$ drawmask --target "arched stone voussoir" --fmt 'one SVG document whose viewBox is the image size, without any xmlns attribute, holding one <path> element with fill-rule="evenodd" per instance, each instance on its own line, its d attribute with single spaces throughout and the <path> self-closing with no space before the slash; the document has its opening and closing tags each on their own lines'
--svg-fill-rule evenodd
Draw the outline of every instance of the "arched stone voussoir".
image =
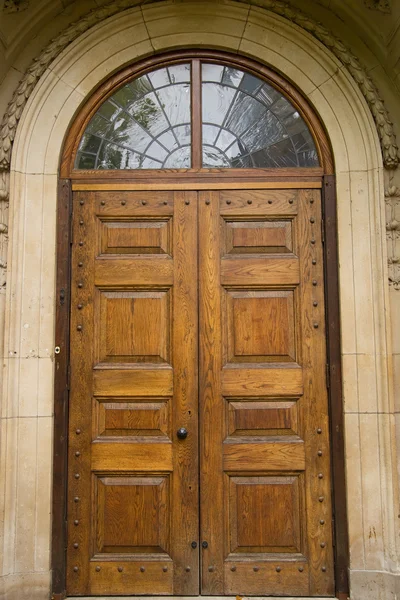
<svg viewBox="0 0 400 600">
<path fill-rule="evenodd" d="M 228 2 L 234 7 L 233 15 L 222 17 L 228 10 L 210 3 L 188 2 L 184 6 L 164 2 L 147 5 L 141 10 L 134 8 L 118 14 L 95 26 L 69 45 L 54 61 L 38 83 L 23 113 L 15 141 L 13 167 L 17 171 L 31 173 L 56 173 L 57 169 L 55 162 L 59 157 L 64 136 L 57 135 L 56 131 L 62 131 L 65 123 L 73 117 L 84 97 L 89 95 L 106 78 L 133 60 L 158 52 L 185 47 L 213 47 L 254 57 L 277 70 L 293 82 L 305 95 L 325 123 L 329 122 L 329 134 L 338 171 L 365 170 L 379 166 L 376 162 L 366 161 L 360 140 L 376 136 L 373 145 L 380 149 L 372 118 L 355 82 L 348 76 L 347 81 L 352 97 L 357 96 L 359 102 L 355 103 L 335 86 L 333 78 L 339 77 L 338 60 L 320 43 L 297 26 L 268 11 L 244 9 L 235 2 Z M 361 133 L 355 113 L 359 109 L 372 131 Z M 346 130 L 352 132 L 345 143 L 341 128 L 346 118 Z M 16 149 L 20 139 L 24 139 L 22 152 Z M 339 103 L 348 105 L 340 107 L 344 116 L 339 122 Z M 35 116 L 33 107 L 40 105 L 40 111 Z M 216 19 L 220 24 L 220 34 L 216 33 Z M 349 161 L 357 161 L 353 166 Z M 63 125 L 58 122 L 62 117 Z"/>
</svg>

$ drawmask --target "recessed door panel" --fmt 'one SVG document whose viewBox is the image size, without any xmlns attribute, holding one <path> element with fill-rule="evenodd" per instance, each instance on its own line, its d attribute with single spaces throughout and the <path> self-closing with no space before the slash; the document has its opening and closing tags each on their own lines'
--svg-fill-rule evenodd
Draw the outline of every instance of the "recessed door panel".
<svg viewBox="0 0 400 600">
<path fill-rule="evenodd" d="M 130 400 L 125 398 L 95 398 L 93 409 L 93 439 L 108 437 L 131 437 L 152 436 L 171 437 L 171 418 L 170 399 L 166 398 L 152 399 L 131 398 Z"/>
<path fill-rule="evenodd" d="M 150 477 L 130 476 L 125 477 L 115 476 L 97 477 L 94 486 L 95 525 L 94 538 L 96 546 L 94 554 L 129 554 L 136 553 L 167 554 L 170 547 L 169 515 L 170 509 L 169 476 L 154 476 Z"/>
<path fill-rule="evenodd" d="M 101 250 L 102 254 L 171 254 L 171 219 L 159 220 L 130 219 L 132 220 L 119 221 L 105 220 L 101 221 Z"/>
<path fill-rule="evenodd" d="M 127 291 L 102 290 L 95 294 L 95 311 L 99 313 L 95 321 L 95 335 L 98 346 L 98 362 L 137 363 L 169 363 L 171 354 L 171 290 L 139 290 L 134 287 Z"/>
<path fill-rule="evenodd" d="M 225 293 L 226 327 L 225 331 L 226 363 L 241 363 L 295 361 L 296 356 L 295 347 L 295 323 L 293 291 L 265 290 L 233 290 L 227 289 Z"/>
<path fill-rule="evenodd" d="M 298 435 L 299 429 L 299 420 L 298 416 L 299 406 L 297 400 L 286 399 L 282 398 L 278 399 L 256 398 L 251 399 L 237 398 L 226 398 L 227 414 L 227 436 L 263 436 L 286 435 Z"/>
<path fill-rule="evenodd" d="M 270 476 L 229 476 L 229 518 L 230 528 L 229 532 L 230 558 L 234 554 L 282 553 L 297 554 L 302 553 L 302 543 L 301 526 L 301 496 L 304 492 L 304 481 L 299 482 L 300 476 Z M 284 517 L 276 521 L 276 509 L 277 505 Z"/>
<path fill-rule="evenodd" d="M 292 252 L 293 245 L 291 221 L 253 220 L 255 221 L 225 221 L 225 241 L 227 254 L 274 253 L 285 253 Z"/>
</svg>

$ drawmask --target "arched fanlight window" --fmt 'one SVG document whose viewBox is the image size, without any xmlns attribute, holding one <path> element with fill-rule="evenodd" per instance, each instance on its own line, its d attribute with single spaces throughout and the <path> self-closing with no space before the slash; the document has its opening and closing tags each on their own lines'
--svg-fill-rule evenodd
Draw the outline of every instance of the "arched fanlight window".
<svg viewBox="0 0 400 600">
<path fill-rule="evenodd" d="M 201 166 L 205 168 L 245 168 L 316 167 L 320 164 L 314 140 L 306 123 L 295 106 L 276 88 L 254 75 L 234 67 L 204 61 L 198 69 L 190 61 L 153 70 L 129 82 L 103 102 L 89 122 L 81 139 L 75 161 L 75 169 L 186 169 L 195 166 L 193 156 L 201 156 Z"/>
</svg>

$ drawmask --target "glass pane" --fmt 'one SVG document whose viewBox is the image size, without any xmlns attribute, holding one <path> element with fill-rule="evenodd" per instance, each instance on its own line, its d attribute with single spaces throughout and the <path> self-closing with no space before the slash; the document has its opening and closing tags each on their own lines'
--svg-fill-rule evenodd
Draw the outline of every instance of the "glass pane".
<svg viewBox="0 0 400 600">
<path fill-rule="evenodd" d="M 110 120 L 118 114 L 119 110 L 117 105 L 112 102 L 108 100 L 102 104 L 98 111 L 98 114 L 101 115 L 107 119 Z"/>
<path fill-rule="evenodd" d="M 178 142 L 176 137 L 173 133 L 173 132 L 169 130 L 164 133 L 157 138 L 158 142 L 164 146 L 167 150 L 171 151 L 177 147 L 178 146 Z"/>
<path fill-rule="evenodd" d="M 152 90 L 152 87 L 149 80 L 148 80 L 147 76 L 144 76 L 124 86 L 117 91 L 112 97 L 114 102 L 125 108 L 129 107 L 130 104 L 143 97 L 144 95 Z"/>
<path fill-rule="evenodd" d="M 80 143 L 75 162 L 75 169 L 149 169 L 172 168 L 191 168 L 190 64 L 186 63 L 156 70 L 134 80 L 120 88 L 102 104 L 87 126 Z"/>
<path fill-rule="evenodd" d="M 87 154 L 83 152 L 78 152 L 77 156 L 76 161 L 77 168 L 82 169 L 95 169 L 96 155 Z"/>
<path fill-rule="evenodd" d="M 203 144 L 214 144 L 218 135 L 220 131 L 218 127 L 210 125 L 204 125 L 203 128 Z"/>
<path fill-rule="evenodd" d="M 168 86 L 171 82 L 166 67 L 158 70 L 148 73 L 148 77 L 154 89 L 157 89 L 164 86 Z"/>
<path fill-rule="evenodd" d="M 241 71 L 231 67 L 225 67 L 222 79 L 222 83 L 228 86 L 231 86 L 235 88 L 239 87 L 241 81 L 244 75 L 245 74 Z"/>
<path fill-rule="evenodd" d="M 188 145 L 190 144 L 190 137 L 191 133 L 189 125 L 181 125 L 183 126 L 178 126 L 172 130 L 172 131 L 176 138 L 179 146 Z"/>
<path fill-rule="evenodd" d="M 183 82 L 190 83 L 190 64 L 184 64 L 182 65 L 175 65 L 171 67 L 168 67 L 169 76 L 170 76 L 171 83 L 176 83 Z"/>
<path fill-rule="evenodd" d="M 204 64 L 202 67 L 202 76 L 203 82 L 207 81 L 212 82 L 221 82 L 222 75 L 224 70 L 224 66 L 213 64 Z"/>
<path fill-rule="evenodd" d="M 146 154 L 151 157 L 160 162 L 164 162 L 167 158 L 169 154 L 168 150 L 167 150 L 156 141 L 155 141 L 150 144 L 146 151 Z"/>
<path fill-rule="evenodd" d="M 224 151 L 225 150 L 235 141 L 236 141 L 236 136 L 231 133 L 225 129 L 221 128 L 218 136 L 216 140 L 216 146 L 220 149 Z"/>
<path fill-rule="evenodd" d="M 270 106 L 277 100 L 282 96 L 276 89 L 269 85 L 265 83 L 255 95 L 257 99 L 268 107 Z"/>
<path fill-rule="evenodd" d="M 97 154 L 98 151 L 100 147 L 102 140 L 101 138 L 93 135 L 88 134 L 90 133 L 85 133 L 83 137 L 81 145 L 81 149 L 85 151 L 86 152 Z"/>
<path fill-rule="evenodd" d="M 171 125 L 176 125 L 190 122 L 190 86 L 187 84 L 176 84 L 159 89 L 156 93 L 162 106 L 167 119 Z"/>
<path fill-rule="evenodd" d="M 213 63 L 202 63 L 202 141 L 203 167 L 250 168 L 309 167 L 319 166 L 318 155 L 313 138 L 300 113 L 282 93 L 256 76 L 236 68 Z M 76 169 L 136 169 L 191 168 L 191 67 L 190 62 L 156 69 L 122 86 L 101 105 L 88 124 L 80 142 L 75 162 Z"/>
<path fill-rule="evenodd" d="M 319 166 L 318 156 L 314 142 L 306 123 L 296 109 L 282 93 L 255 76 L 235 68 L 225 67 L 221 70 L 221 65 L 209 64 L 202 64 L 202 73 L 203 167 L 262 168 L 297 167 L 314 167 Z"/>
<path fill-rule="evenodd" d="M 255 123 L 244 132 L 241 138 L 245 145 L 253 151 L 267 147 L 280 140 L 284 139 L 288 136 L 283 126 L 273 114 L 269 112 L 264 112 L 256 123 Z"/>
<path fill-rule="evenodd" d="M 253 95 L 259 90 L 262 85 L 262 81 L 252 75 L 248 74 L 245 74 L 242 79 L 240 85 L 240 89 L 249 94 Z"/>
<path fill-rule="evenodd" d="M 110 122 L 103 117 L 99 114 L 96 114 L 91 120 L 88 125 L 86 129 L 86 133 L 93 133 L 101 137 L 102 137 L 106 134 L 110 127 Z"/>
<path fill-rule="evenodd" d="M 164 164 L 164 168 L 190 168 L 191 158 L 191 151 L 190 147 L 181 147 L 176 150 L 172 153 L 168 157 Z"/>
<path fill-rule="evenodd" d="M 231 166 L 230 161 L 224 154 L 224 153 L 217 149 L 218 148 L 203 145 L 203 166 L 210 168 L 214 167 L 218 167 L 222 165 L 229 168 Z"/>
<path fill-rule="evenodd" d="M 265 107 L 255 99 L 242 92 L 238 92 L 231 106 L 227 117 L 225 123 L 227 129 L 236 135 L 239 135 L 248 130 L 248 128 L 258 121 L 265 111 Z"/>
<path fill-rule="evenodd" d="M 160 133 L 168 129 L 169 125 L 166 117 L 157 97 L 154 93 L 150 93 L 131 104 L 127 111 L 138 124 L 150 133 L 150 135 L 156 136 Z"/>
<path fill-rule="evenodd" d="M 202 107 L 203 123 L 222 125 L 228 113 L 236 93 L 234 88 L 223 86 L 217 83 L 203 83 L 202 90 Z"/>
<path fill-rule="evenodd" d="M 133 148 L 137 151 L 142 152 L 148 146 L 151 141 L 150 135 L 135 121 L 131 117 L 125 113 L 122 113 L 114 122 L 113 126 L 106 137 L 112 142 L 116 142 L 129 148 L 127 149 Z"/>
</svg>

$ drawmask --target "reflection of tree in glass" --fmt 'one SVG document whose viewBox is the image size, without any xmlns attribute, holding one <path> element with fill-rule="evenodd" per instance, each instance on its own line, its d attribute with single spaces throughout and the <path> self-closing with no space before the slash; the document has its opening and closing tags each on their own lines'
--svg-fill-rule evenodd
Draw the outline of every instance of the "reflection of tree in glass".
<svg viewBox="0 0 400 600">
<path fill-rule="evenodd" d="M 136 103 L 138 108 L 133 112 L 132 111 L 132 116 L 138 124 L 147 129 L 152 119 L 156 116 L 158 111 L 155 103 L 149 98 L 144 98 Z"/>
<path fill-rule="evenodd" d="M 107 148 L 105 158 L 99 163 L 98 168 L 103 169 L 119 169 L 123 168 L 122 161 L 122 151 L 111 146 Z"/>
<path fill-rule="evenodd" d="M 130 83 L 121 88 L 115 93 L 113 97 L 119 105 L 126 109 L 128 106 L 142 97 L 146 94 L 151 91 L 152 87 L 150 83 L 147 79 L 147 77 L 143 77 Z"/>
<path fill-rule="evenodd" d="M 203 68 L 203 167 L 264 168 L 315 166 L 319 165 L 318 156 L 313 139 L 302 116 L 282 93 L 254 75 L 233 67 L 204 63 Z M 184 168 L 190 166 L 190 65 L 176 65 L 168 69 L 164 68 L 126 84 L 105 101 L 91 120 L 81 140 L 76 160 L 77 167 L 82 169 L 133 169 L 162 167 L 167 168 Z"/>
<path fill-rule="evenodd" d="M 223 77 L 222 84 L 225 85 L 231 86 L 237 88 L 243 75 L 243 73 L 234 68 L 230 67 L 226 67 L 224 71 Z"/>
<path fill-rule="evenodd" d="M 94 161 L 93 156 L 87 156 L 83 155 L 80 160 L 79 164 L 79 168 L 82 169 L 93 169 L 94 167 Z"/>
</svg>

